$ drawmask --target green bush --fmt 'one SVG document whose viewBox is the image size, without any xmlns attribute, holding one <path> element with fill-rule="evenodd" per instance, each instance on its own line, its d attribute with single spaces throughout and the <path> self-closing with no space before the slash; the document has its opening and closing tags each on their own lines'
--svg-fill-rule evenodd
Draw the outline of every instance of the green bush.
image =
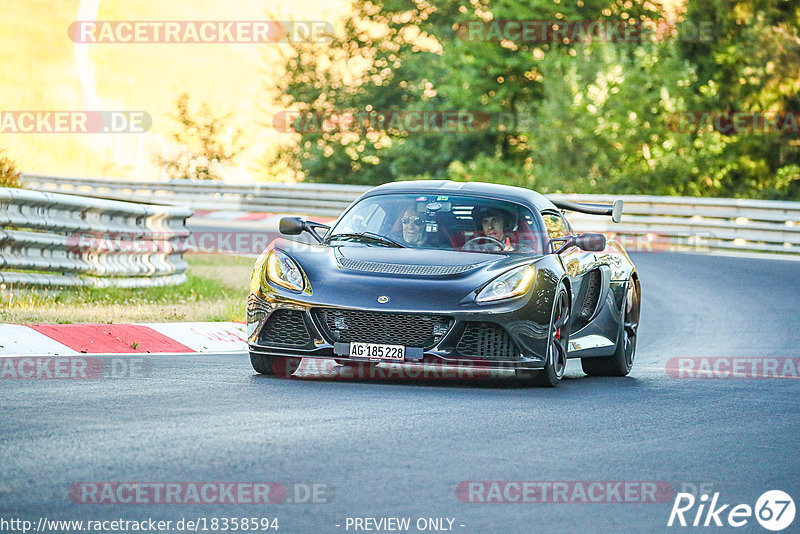
<svg viewBox="0 0 800 534">
<path fill-rule="evenodd" d="M 5 149 L 0 149 L 0 187 L 5 187 L 22 188 L 20 177 L 21 172 L 15 168 L 15 164 L 6 154 Z"/>
</svg>

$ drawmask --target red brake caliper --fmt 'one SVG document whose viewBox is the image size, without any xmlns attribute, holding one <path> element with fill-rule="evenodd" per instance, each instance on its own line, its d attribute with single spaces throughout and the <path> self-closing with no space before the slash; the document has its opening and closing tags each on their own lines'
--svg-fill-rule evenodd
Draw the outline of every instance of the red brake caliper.
<svg viewBox="0 0 800 534">
<path fill-rule="evenodd" d="M 560 328 L 558 328 L 555 334 L 555 338 L 560 341 L 561 339 L 561 332 Z M 560 305 L 561 303 L 559 301 L 559 311 L 558 318 L 560 321 L 560 315 L 561 317 L 560 310 Z"/>
</svg>

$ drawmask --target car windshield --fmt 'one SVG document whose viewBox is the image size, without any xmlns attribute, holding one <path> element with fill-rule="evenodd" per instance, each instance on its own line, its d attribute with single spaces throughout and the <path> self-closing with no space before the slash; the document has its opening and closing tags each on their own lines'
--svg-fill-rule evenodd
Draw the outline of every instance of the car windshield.
<svg viewBox="0 0 800 534">
<path fill-rule="evenodd" d="M 440 195 L 388 194 L 365 198 L 348 211 L 327 235 L 327 243 L 356 242 L 371 246 L 405 247 L 510 254 L 541 254 L 541 244 L 537 236 L 542 235 L 537 222 L 528 208 L 512 202 L 461 195 Z"/>
</svg>

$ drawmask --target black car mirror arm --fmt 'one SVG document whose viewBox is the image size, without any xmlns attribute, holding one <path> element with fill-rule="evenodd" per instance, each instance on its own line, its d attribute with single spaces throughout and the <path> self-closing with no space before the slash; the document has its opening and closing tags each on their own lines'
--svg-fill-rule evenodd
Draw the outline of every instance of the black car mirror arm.
<svg viewBox="0 0 800 534">
<path fill-rule="evenodd" d="M 323 236 L 318 233 L 316 229 L 319 228 L 324 228 L 326 233 L 331 227 L 322 223 L 311 221 L 304 221 L 305 230 L 309 232 L 319 243 L 322 243 L 324 240 Z"/>
<path fill-rule="evenodd" d="M 551 251 L 555 246 L 555 244 L 559 242 L 564 242 L 551 253 L 555 254 L 561 254 L 565 250 L 571 246 L 575 244 L 575 236 L 569 235 L 550 239 L 549 244 Z"/>
</svg>

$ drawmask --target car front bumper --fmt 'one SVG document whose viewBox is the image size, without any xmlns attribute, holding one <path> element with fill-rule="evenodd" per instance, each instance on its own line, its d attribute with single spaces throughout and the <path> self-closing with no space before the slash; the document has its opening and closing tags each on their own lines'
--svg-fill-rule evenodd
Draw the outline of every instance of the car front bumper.
<svg viewBox="0 0 800 534">
<path fill-rule="evenodd" d="M 547 346 L 548 326 L 541 313 L 532 313 L 537 307 L 528 305 L 530 298 L 520 298 L 497 305 L 457 312 L 442 310 L 420 312 L 412 309 L 359 309 L 300 300 L 295 295 L 289 296 L 274 293 L 270 295 L 251 293 L 247 304 L 248 342 L 250 352 L 274 356 L 332 359 L 341 363 L 365 361 L 350 356 L 350 341 L 406 346 L 405 361 L 428 364 L 515 369 L 540 369 L 544 367 Z"/>
</svg>

